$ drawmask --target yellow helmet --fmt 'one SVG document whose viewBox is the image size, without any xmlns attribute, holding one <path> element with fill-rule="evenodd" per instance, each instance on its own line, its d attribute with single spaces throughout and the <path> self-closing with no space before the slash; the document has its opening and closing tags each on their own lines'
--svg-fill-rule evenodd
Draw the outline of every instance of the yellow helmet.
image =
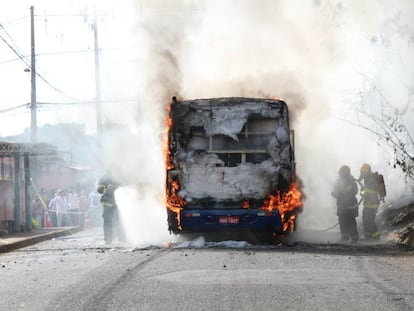
<svg viewBox="0 0 414 311">
<path fill-rule="evenodd" d="M 338 173 L 341 175 L 349 175 L 350 173 L 350 167 L 346 165 L 342 165 L 339 170 Z"/>
<path fill-rule="evenodd" d="M 365 163 L 361 165 L 360 172 L 363 173 L 367 173 L 371 172 L 371 166 L 369 164 Z"/>
</svg>

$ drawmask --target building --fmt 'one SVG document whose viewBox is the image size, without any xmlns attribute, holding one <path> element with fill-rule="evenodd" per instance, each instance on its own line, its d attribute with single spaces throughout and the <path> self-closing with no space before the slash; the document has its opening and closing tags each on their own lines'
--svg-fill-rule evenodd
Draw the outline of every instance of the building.
<svg viewBox="0 0 414 311">
<path fill-rule="evenodd" d="M 44 143 L 18 143 L 0 142 L 0 218 L 1 226 L 11 232 L 23 232 L 32 230 L 32 199 L 36 196 L 41 189 L 54 190 L 85 184 L 93 182 L 93 172 L 90 168 L 66 163 L 63 157 L 58 151 L 57 147 L 53 145 Z"/>
</svg>

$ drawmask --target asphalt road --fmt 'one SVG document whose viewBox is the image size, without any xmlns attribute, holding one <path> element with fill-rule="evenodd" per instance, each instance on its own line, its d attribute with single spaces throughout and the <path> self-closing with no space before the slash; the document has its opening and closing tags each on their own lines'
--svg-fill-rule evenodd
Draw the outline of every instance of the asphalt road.
<svg viewBox="0 0 414 311">
<path fill-rule="evenodd" d="M 44 242 L 9 253 L 0 255 L 0 310 L 211 310 L 410 310 L 414 310 L 414 251 L 393 245 L 365 244 L 337 244 L 326 241 L 322 243 L 291 241 L 286 245 L 253 245 L 243 242 L 208 243 L 200 239 L 192 242 L 176 244 L 172 247 L 156 246 L 137 248 L 127 245 L 102 246 L 102 238 L 87 231 L 75 235 Z"/>
</svg>

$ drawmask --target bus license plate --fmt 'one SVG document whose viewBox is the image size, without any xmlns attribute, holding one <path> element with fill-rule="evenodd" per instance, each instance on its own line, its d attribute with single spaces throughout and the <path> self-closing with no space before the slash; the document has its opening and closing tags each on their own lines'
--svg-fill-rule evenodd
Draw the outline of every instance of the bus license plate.
<svg viewBox="0 0 414 311">
<path fill-rule="evenodd" d="M 239 217 L 237 216 L 220 216 L 219 219 L 219 223 L 222 224 L 238 224 L 239 222 Z"/>
</svg>

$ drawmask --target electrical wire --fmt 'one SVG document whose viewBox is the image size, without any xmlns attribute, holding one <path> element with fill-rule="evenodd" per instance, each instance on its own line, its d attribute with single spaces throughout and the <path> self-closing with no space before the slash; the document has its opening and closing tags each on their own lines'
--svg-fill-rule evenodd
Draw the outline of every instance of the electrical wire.
<svg viewBox="0 0 414 311">
<path fill-rule="evenodd" d="M 7 31 L 4 26 L 0 22 L 0 27 L 7 36 L 8 40 L 0 34 L 0 38 L 12 51 L 17 57 L 17 58 L 1 62 L 0 64 L 2 64 L 14 61 L 21 60 L 31 71 L 31 66 L 27 58 L 30 56 L 24 56 L 19 50 L 18 46 L 11 35 Z M 52 84 L 38 72 L 40 70 L 37 70 L 36 75 L 38 77 L 46 84 L 51 88 L 57 92 L 65 97 L 77 101 L 74 103 L 36 103 L 42 105 L 64 105 L 91 104 L 89 103 L 81 102 L 81 101 L 69 95 L 62 91 Z M 91 50 L 81 50 L 77 51 L 67 51 L 51 53 L 44 53 L 36 54 L 36 56 L 51 55 L 67 54 L 74 53 L 85 53 L 94 52 Z M 13 25 L 19 23 L 26 22 L 29 18 L 25 16 L 7 22 L 7 26 Z M 84 17 L 85 14 L 68 14 L 66 15 L 48 15 L 48 17 L 56 18 L 63 17 Z M 19 109 L 23 107 L 28 107 L 28 104 L 18 106 L 1 110 L 0 109 L 0 113 L 7 113 Z M 120 48 L 113 48 L 111 49 L 100 49 L 100 51 L 107 50 L 111 50 L 122 49 Z M 34 17 L 39 17 L 43 19 L 45 17 L 38 15 L 34 15 Z M 96 14 L 92 15 L 96 17 Z"/>
<path fill-rule="evenodd" d="M 13 52 L 30 70 L 32 70 L 31 66 L 29 63 L 15 47 L 13 47 L 0 33 L 0 37 L 2 40 Z M 41 80 L 58 93 L 62 95 L 67 98 L 74 100 L 79 101 L 79 100 L 67 94 L 53 85 L 47 80 L 38 72 L 36 72 L 36 76 L 40 78 Z M 13 39 L 8 33 L 1 23 L 0 24 L 0 28 L 4 29 L 3 30 L 15 45 L 17 47 Z"/>
<path fill-rule="evenodd" d="M 84 50 L 71 50 L 58 52 L 54 52 L 40 53 L 36 54 L 36 57 L 39 57 L 51 55 L 55 55 L 76 54 L 83 54 L 92 53 L 95 51 L 91 49 L 86 49 Z M 101 52 L 109 51 L 126 50 L 130 50 L 139 49 L 136 47 L 117 47 L 115 48 L 103 48 L 98 50 Z M 20 56 L 15 58 L 3 61 L 0 61 L 0 65 L 20 60 Z M 23 58 L 27 58 L 30 57 L 26 55 L 22 55 Z"/>
<path fill-rule="evenodd" d="M 37 102 L 36 104 L 38 108 L 44 111 L 48 111 L 57 109 L 61 109 L 65 106 L 92 106 L 96 104 L 96 100 L 88 100 L 90 101 L 72 102 Z M 136 103 L 136 99 L 127 99 L 103 100 L 101 102 L 102 105 L 113 103 L 122 104 L 127 104 Z M 13 107 L 6 108 L 0 111 L 0 117 L 2 117 L 2 114 L 6 114 L 10 116 L 9 112 L 15 111 L 24 108 L 29 108 L 31 104 L 27 103 L 29 104 L 25 104 Z M 24 112 L 20 112 L 13 115 L 22 114 Z"/>
<path fill-rule="evenodd" d="M 6 21 L 8 22 L 2 23 L 7 27 L 9 27 L 17 25 L 28 21 L 29 20 L 29 16 L 22 16 L 22 17 L 14 19 L 15 20 Z"/>
<path fill-rule="evenodd" d="M 20 58 L 15 58 L 11 59 L 3 61 L 0 62 L 0 65 L 9 63 L 14 62 L 18 60 L 20 60 Z M 24 56 L 22 57 L 26 57 L 28 56 Z"/>
<path fill-rule="evenodd" d="M 17 44 L 16 43 L 13 38 L 4 27 L 1 22 L 0 25 L 0 29 L 1 27 L 3 31 L 14 45 L 15 49 L 18 50 Z M 19 50 L 19 54 L 23 54 L 20 52 Z"/>
<path fill-rule="evenodd" d="M 28 63 L 20 53 L 10 44 L 9 43 L 0 33 L 0 39 L 2 39 L 2 40 L 14 53 L 15 54 L 16 54 L 19 59 L 23 61 L 27 66 L 28 64 Z M 1 24 L 0 25 L 2 28 Z"/>
<path fill-rule="evenodd" d="M 16 106 L 14 107 L 6 108 L 2 110 L 0 110 L 0 113 L 6 113 L 11 111 L 16 110 L 23 107 L 27 107 L 31 104 L 24 104 L 22 105 Z"/>
</svg>

